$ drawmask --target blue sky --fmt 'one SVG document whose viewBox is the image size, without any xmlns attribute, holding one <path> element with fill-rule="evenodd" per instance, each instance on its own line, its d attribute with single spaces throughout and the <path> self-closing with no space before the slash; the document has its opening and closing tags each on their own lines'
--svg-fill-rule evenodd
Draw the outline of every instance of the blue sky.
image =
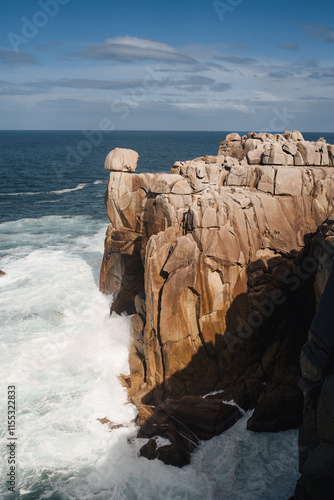
<svg viewBox="0 0 334 500">
<path fill-rule="evenodd" d="M 88 129 L 233 130 L 261 130 L 276 131 L 290 129 L 333 132 L 334 98 L 334 6 L 331 0 L 314 2 L 303 1 L 217 0 L 121 1 L 91 0 L 14 0 L 3 4 L 0 22 L 0 129 Z"/>
</svg>

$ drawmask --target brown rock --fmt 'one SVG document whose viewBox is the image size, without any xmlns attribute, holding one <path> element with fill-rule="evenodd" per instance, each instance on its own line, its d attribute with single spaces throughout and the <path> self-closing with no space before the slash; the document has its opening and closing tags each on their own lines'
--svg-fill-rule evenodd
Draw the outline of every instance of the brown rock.
<svg viewBox="0 0 334 500">
<path fill-rule="evenodd" d="M 304 166 L 305 165 L 315 165 L 315 155 L 316 151 L 314 145 L 310 143 L 305 141 L 302 141 L 297 143 L 297 148 L 299 152 L 302 157 Z"/>
<path fill-rule="evenodd" d="M 329 218 L 334 208 L 334 177 L 331 169 L 320 163 L 332 160 L 330 150 L 325 143 L 309 144 L 298 133 L 249 135 L 240 139 L 222 141 L 219 156 L 175 163 L 171 174 L 133 174 L 111 172 L 106 199 L 110 224 L 106 237 L 104 258 L 101 270 L 101 290 L 115 293 L 114 310 L 135 313 L 131 319 L 130 375 L 124 377 L 129 396 L 136 404 L 157 405 L 153 415 L 140 417 L 141 431 L 147 437 L 161 435 L 170 441 L 164 446 L 151 439 L 142 453 L 177 465 L 189 463 L 191 453 L 199 440 L 212 431 L 212 416 L 219 413 L 222 401 L 210 410 L 197 402 L 202 395 L 224 389 L 226 397 L 233 399 L 244 409 L 256 408 L 249 427 L 255 430 L 278 430 L 300 424 L 301 399 L 298 387 L 300 348 L 305 343 L 315 306 L 313 289 L 316 266 L 303 268 L 304 264 L 314 264 L 313 247 L 318 226 Z M 329 355 L 322 359 L 312 337 L 302 353 L 302 373 L 315 383 L 320 382 Z M 246 164 L 261 151 L 265 165 Z M 180 420 L 181 429 L 168 412 Z M 320 166 L 304 166 L 312 160 Z M 189 416 L 194 410 L 197 421 Z M 301 168 L 289 166 L 292 161 Z M 318 290 L 322 287 L 319 273 Z"/>
<path fill-rule="evenodd" d="M 134 172 L 136 168 L 138 159 L 139 157 L 138 153 L 130 149 L 116 148 L 109 153 L 106 159 L 105 164 L 105 169 L 115 171 Z"/>
<path fill-rule="evenodd" d="M 286 168 L 282 169 L 277 170 L 275 185 L 275 194 L 280 195 L 301 196 L 302 192 L 303 180 L 302 173 L 300 169 L 290 168 Z"/>
<path fill-rule="evenodd" d="M 265 150 L 259 147 L 255 149 L 248 151 L 247 156 L 247 160 L 250 165 L 257 164 L 257 165 L 261 163 L 262 156 Z"/>
<path fill-rule="evenodd" d="M 263 164 L 276 165 L 283 165 L 286 163 L 286 159 L 282 148 L 282 144 L 280 143 L 275 143 L 275 142 L 271 144 L 270 150 L 265 150 L 262 160 Z"/>
<path fill-rule="evenodd" d="M 241 141 L 241 138 L 239 134 L 237 133 L 231 133 L 226 136 L 226 141 Z"/>
</svg>

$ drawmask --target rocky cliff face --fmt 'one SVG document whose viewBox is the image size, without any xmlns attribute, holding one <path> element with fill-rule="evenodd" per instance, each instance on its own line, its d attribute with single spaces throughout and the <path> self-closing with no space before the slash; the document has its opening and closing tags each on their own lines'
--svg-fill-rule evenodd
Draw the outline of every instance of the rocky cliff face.
<svg viewBox="0 0 334 500">
<path fill-rule="evenodd" d="M 138 422 L 143 436 L 162 435 L 169 438 L 170 444 L 158 449 L 153 438 L 141 452 L 151 458 L 158 456 L 167 463 L 183 466 L 200 439 L 206 439 L 232 425 L 245 409 L 256 408 L 247 426 L 254 431 L 276 431 L 301 425 L 303 398 L 297 383 L 300 376 L 299 355 L 315 311 L 316 295 L 321 293 L 321 277 L 318 272 L 319 287 L 314 294 L 314 283 L 320 252 L 319 226 L 331 215 L 334 205 L 334 148 L 322 139 L 314 143 L 306 142 L 298 131 L 282 134 L 252 134 L 242 137 L 232 133 L 221 143 L 217 156 L 204 156 L 191 161 L 175 163 L 170 174 L 132 174 L 128 165 L 111 172 L 106 195 L 107 210 L 110 221 L 106 237 L 100 284 L 101 291 L 115 294 L 112 310 L 130 312 L 133 340 L 130 352 L 130 374 L 123 376 L 131 398 L 139 407 Z M 107 168 L 114 169 L 109 156 Z M 231 399 L 240 407 L 231 406 Z"/>
<path fill-rule="evenodd" d="M 334 490 L 334 335 L 333 331 L 334 313 L 334 271 L 333 267 L 334 247 L 334 220 L 332 216 L 320 229 L 317 240 L 322 244 L 318 259 L 319 263 L 315 283 L 315 288 L 319 302 L 316 314 L 312 322 L 307 341 L 301 350 L 301 361 L 302 377 L 299 384 L 304 394 L 304 410 L 303 421 L 299 433 L 299 463 L 301 475 L 296 488 L 295 499 L 306 500 L 332 500 Z"/>
</svg>

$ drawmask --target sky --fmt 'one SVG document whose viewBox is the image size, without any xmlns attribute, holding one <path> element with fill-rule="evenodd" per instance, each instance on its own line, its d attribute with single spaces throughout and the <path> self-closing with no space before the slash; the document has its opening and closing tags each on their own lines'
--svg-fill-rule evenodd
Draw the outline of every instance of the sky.
<svg viewBox="0 0 334 500">
<path fill-rule="evenodd" d="M 102 0 L 12 0 L 2 4 L 0 23 L 0 129 L 75 130 L 249 130 L 274 132 L 288 130 L 334 132 L 333 118 L 334 114 L 334 2 L 325 0 L 312 1 L 282 0 L 275 2 L 256 0 L 128 0 L 124 1 Z"/>
</svg>

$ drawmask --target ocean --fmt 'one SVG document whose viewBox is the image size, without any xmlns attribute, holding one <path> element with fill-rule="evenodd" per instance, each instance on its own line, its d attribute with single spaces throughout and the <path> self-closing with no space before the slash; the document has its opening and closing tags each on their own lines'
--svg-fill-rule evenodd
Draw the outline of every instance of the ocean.
<svg viewBox="0 0 334 500">
<path fill-rule="evenodd" d="M 103 200 L 108 174 L 103 167 L 106 154 L 115 147 L 132 148 L 140 154 L 137 172 L 168 172 L 175 161 L 189 159 L 206 154 L 217 154 L 218 145 L 228 132 L 177 132 L 117 131 L 109 133 L 60 131 L 0 131 L 0 269 L 7 273 L 0 278 L 1 356 L 0 426 L 1 444 L 0 499 L 50 500 L 150 500 L 219 500 L 285 500 L 292 495 L 298 475 L 297 431 L 257 434 L 246 431 L 248 413 L 224 434 L 202 444 L 194 453 L 190 465 L 179 469 L 137 456 L 145 440 L 134 440 L 136 429 L 132 421 L 136 414 L 117 378 L 118 374 L 128 372 L 129 316 L 109 314 L 112 297 L 100 294 L 98 288 L 99 272 L 103 254 L 104 237 L 108 222 Z M 9 458 L 7 415 L 7 385 L 16 386 L 15 493 L 8 491 Z M 304 134 L 305 139 L 314 140 L 321 136 L 334 144 L 334 134 Z M 122 427 L 111 431 L 96 419 L 105 417 Z"/>
</svg>

